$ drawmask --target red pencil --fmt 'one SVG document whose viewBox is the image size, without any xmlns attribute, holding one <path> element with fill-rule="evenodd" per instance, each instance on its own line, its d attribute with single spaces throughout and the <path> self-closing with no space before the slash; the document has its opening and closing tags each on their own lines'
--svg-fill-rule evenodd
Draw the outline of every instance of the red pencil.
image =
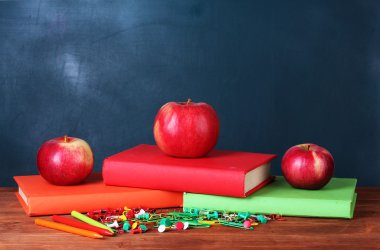
<svg viewBox="0 0 380 250">
<path fill-rule="evenodd" d="M 65 224 L 70 226 L 87 230 L 91 231 L 107 236 L 113 236 L 114 234 L 108 230 L 93 226 L 88 224 L 81 221 L 56 215 L 53 215 L 52 218 L 53 221 Z"/>
</svg>

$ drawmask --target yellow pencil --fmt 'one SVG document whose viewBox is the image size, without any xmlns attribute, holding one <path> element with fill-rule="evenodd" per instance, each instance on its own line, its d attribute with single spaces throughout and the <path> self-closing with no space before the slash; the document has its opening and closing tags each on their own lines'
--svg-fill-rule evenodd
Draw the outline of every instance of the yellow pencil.
<svg viewBox="0 0 380 250">
<path fill-rule="evenodd" d="M 103 236 L 95 232 L 78 228 L 59 223 L 54 222 L 42 219 L 35 219 L 35 224 L 38 225 L 50 228 L 75 234 L 92 238 L 103 238 Z"/>
</svg>

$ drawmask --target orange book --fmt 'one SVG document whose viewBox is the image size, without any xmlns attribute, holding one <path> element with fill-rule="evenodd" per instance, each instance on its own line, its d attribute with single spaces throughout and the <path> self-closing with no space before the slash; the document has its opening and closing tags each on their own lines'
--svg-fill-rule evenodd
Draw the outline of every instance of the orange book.
<svg viewBox="0 0 380 250">
<path fill-rule="evenodd" d="M 69 214 L 73 210 L 80 212 L 85 212 L 105 208 L 117 208 L 127 206 L 131 208 L 141 207 L 146 208 L 157 208 L 180 207 L 183 203 L 183 193 L 148 189 L 124 187 L 108 186 L 103 184 L 101 173 L 94 173 L 84 181 L 81 185 L 67 186 L 57 186 L 50 184 L 39 175 L 23 176 L 15 176 L 14 178 L 20 188 L 16 195 L 28 216 L 33 216 L 59 214 Z"/>
</svg>

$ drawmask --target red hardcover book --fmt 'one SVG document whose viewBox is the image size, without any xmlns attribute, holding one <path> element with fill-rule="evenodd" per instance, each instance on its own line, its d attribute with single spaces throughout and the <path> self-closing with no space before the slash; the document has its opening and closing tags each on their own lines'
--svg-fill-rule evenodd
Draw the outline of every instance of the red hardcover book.
<svg viewBox="0 0 380 250">
<path fill-rule="evenodd" d="M 272 154 L 263 154 L 244 152 L 215 150 L 209 153 L 206 157 L 198 158 L 177 158 L 168 156 L 162 153 L 157 146 L 143 144 L 116 154 L 105 159 L 103 163 L 103 181 L 107 185 L 137 187 L 144 188 L 217 195 L 240 197 L 245 197 L 251 194 L 271 181 L 273 178 L 270 173 L 270 163 L 276 156 Z"/>
</svg>

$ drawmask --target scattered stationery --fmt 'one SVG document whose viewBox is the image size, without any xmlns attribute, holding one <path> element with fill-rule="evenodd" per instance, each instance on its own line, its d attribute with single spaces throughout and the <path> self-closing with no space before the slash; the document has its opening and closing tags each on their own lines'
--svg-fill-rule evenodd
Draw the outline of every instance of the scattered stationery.
<svg viewBox="0 0 380 250">
<path fill-rule="evenodd" d="M 183 192 L 188 192 L 238 197 L 246 197 L 267 184 L 273 179 L 270 173 L 270 163 L 276 156 L 272 154 L 264 154 L 244 152 L 214 150 L 206 156 L 201 158 L 177 158 L 168 156 L 162 153 L 157 146 L 143 144 L 109 157 L 104 160 L 103 167 L 103 177 L 105 185 L 125 186 L 165 190 Z"/>
<path fill-rule="evenodd" d="M 82 229 L 74 227 L 59 223 L 46 220 L 42 219 L 35 219 L 35 224 L 38 225 L 66 232 L 79 235 L 98 239 L 103 238 L 103 236 L 95 232 Z"/>
<path fill-rule="evenodd" d="M 209 228 L 215 225 L 220 225 L 248 230 L 252 230 L 257 226 L 261 224 L 266 224 L 270 221 L 280 221 L 287 220 L 280 215 L 272 214 L 267 216 L 260 214 L 252 214 L 248 212 L 238 212 L 240 211 L 228 212 L 194 208 L 186 209 L 149 209 L 147 210 L 136 208 L 131 209 L 124 206 L 124 210 L 116 209 L 101 210 L 101 214 L 98 210 L 88 212 L 87 216 L 93 219 L 109 225 L 110 220 L 114 221 L 112 224 L 113 230 L 117 231 L 117 234 L 122 234 L 127 232 L 131 234 L 139 234 L 144 233 L 150 229 L 157 228 L 158 232 L 161 233 L 172 230 L 186 230 L 189 228 Z"/>
<path fill-rule="evenodd" d="M 76 210 L 80 212 L 85 212 L 100 208 L 115 207 L 113 208 L 122 207 L 126 204 L 136 207 L 173 207 L 182 206 L 183 197 L 183 193 L 172 192 L 157 190 L 122 187 L 107 186 L 103 184 L 101 173 L 93 173 L 85 182 L 79 185 L 71 186 L 56 186 L 48 183 L 40 175 L 24 176 L 15 176 L 14 178 L 20 188 L 16 194 L 26 213 L 30 216 L 61 214 L 69 214 L 72 210 Z"/>
<path fill-rule="evenodd" d="M 357 179 L 336 178 L 332 178 L 330 182 L 323 188 L 319 190 L 313 190 L 295 189 L 288 184 L 283 177 L 276 177 L 275 181 L 258 191 L 253 195 L 244 199 L 240 198 L 227 197 L 188 193 L 184 193 L 184 208 L 196 207 L 201 208 L 231 211 L 245 210 L 254 213 L 272 214 L 273 213 L 290 216 L 315 217 L 353 218 L 353 216 L 356 200 L 356 195 L 355 190 Z"/>
</svg>

